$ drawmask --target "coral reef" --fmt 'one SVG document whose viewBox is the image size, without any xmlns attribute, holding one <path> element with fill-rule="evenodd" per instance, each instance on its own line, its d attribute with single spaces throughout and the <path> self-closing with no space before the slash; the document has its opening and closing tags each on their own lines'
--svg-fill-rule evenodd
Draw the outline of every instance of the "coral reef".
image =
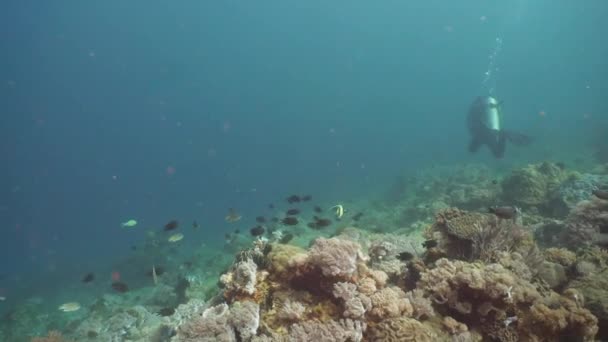
<svg viewBox="0 0 608 342">
<path fill-rule="evenodd" d="M 349 277 L 354 275 L 357 270 L 357 263 L 361 256 L 360 244 L 353 242 L 336 238 L 324 239 L 326 238 L 317 238 L 309 251 L 308 262 L 312 265 L 319 267 L 324 276 L 339 277 Z"/>
<path fill-rule="evenodd" d="M 499 219 L 495 215 L 464 211 L 454 208 L 438 211 L 435 223 L 429 227 L 425 233 L 426 238 L 438 241 L 438 247 L 432 254 L 444 255 L 454 259 L 491 261 L 497 259 L 497 253 L 504 251 L 517 252 L 530 258 L 530 262 L 536 262 L 533 254 L 537 254 L 537 249 L 531 233 L 512 220 Z"/>
<path fill-rule="evenodd" d="M 67 338 L 78 341 L 186 342 L 190 341 L 265 342 L 318 341 L 588 341 L 608 338 L 608 253 L 600 247 L 608 243 L 608 202 L 590 196 L 591 188 L 606 180 L 602 176 L 572 172 L 557 164 L 546 162 L 514 170 L 504 178 L 486 167 L 470 166 L 447 169 L 440 167 L 399 184 L 410 188 L 397 191 L 399 202 L 390 207 L 379 204 L 359 222 L 351 212 L 330 228 L 314 231 L 299 225 L 284 229 L 294 236 L 289 245 L 281 239 L 277 225 L 269 222 L 264 236 L 249 240 L 242 234 L 236 238 L 231 234 L 222 258 L 222 268 L 213 268 L 216 257 L 209 251 L 202 262 L 184 263 L 159 277 L 158 283 L 125 293 L 109 295 L 83 304 L 81 311 L 49 320 L 40 301 L 33 301 L 16 308 L 5 317 L 16 330 L 0 329 L 1 339 L 18 342 L 20 333 L 40 321 L 47 323 L 45 329 L 30 329 L 29 335 L 42 336 L 57 326 Z M 487 212 L 488 205 L 524 206 L 524 217 L 506 219 Z M 63 337 L 53 333 L 36 341 Z"/>
<path fill-rule="evenodd" d="M 576 206 L 570 213 L 565 221 L 566 231 L 564 235 L 564 243 L 572 249 L 576 249 L 582 246 L 588 246 L 593 244 L 608 245 L 608 200 L 604 200 L 596 198 L 580 202 Z"/>
<path fill-rule="evenodd" d="M 245 302 L 234 302 L 231 307 L 224 303 L 205 309 L 200 316 L 195 318 L 180 326 L 178 332 L 176 339 L 178 342 L 211 341 L 223 342 L 242 341 L 251 341 L 256 334 L 260 324 L 259 306 L 255 303 L 247 301 Z"/>
<path fill-rule="evenodd" d="M 533 284 L 518 277 L 498 264 L 472 264 L 460 261 L 450 261 L 446 259 L 439 259 L 435 268 L 422 273 L 418 286 L 429 292 L 434 301 L 453 317 L 457 317 L 471 328 L 476 329 L 501 341 L 532 340 L 556 340 L 561 336 L 578 336 L 586 341 L 592 341 L 597 331 L 597 319 L 579 303 L 552 292 L 541 294 Z M 498 331 L 494 327 L 501 327 Z"/>
<path fill-rule="evenodd" d="M 529 165 L 523 168 L 514 170 L 501 182 L 502 190 L 502 199 L 506 203 L 523 207 L 525 211 L 529 210 L 533 212 L 552 212 L 550 205 L 553 198 L 558 196 L 560 187 L 562 183 L 570 179 L 574 179 L 579 175 L 575 172 L 566 170 L 551 162 L 544 162 L 539 164 Z"/>
</svg>

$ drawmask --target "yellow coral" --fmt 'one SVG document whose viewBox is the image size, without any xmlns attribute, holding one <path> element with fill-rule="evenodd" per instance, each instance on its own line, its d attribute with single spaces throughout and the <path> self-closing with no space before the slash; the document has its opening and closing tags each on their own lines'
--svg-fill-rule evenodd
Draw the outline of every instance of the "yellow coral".
<svg viewBox="0 0 608 342">
<path fill-rule="evenodd" d="M 403 317 L 396 317 L 381 322 L 373 326 L 369 327 L 369 341 L 378 342 L 404 342 L 408 341 L 417 342 L 431 342 L 436 340 L 437 336 L 433 329 L 414 319 Z"/>
<path fill-rule="evenodd" d="M 306 254 L 305 250 L 299 247 L 291 245 L 281 244 L 274 244 L 272 250 L 267 256 L 270 264 L 271 273 L 275 276 L 280 276 L 278 277 L 286 276 L 286 273 L 294 263 L 294 259 L 305 258 Z"/>
<path fill-rule="evenodd" d="M 576 255 L 575 253 L 564 248 L 549 248 L 544 251 L 544 253 L 546 260 L 552 262 L 560 264 L 565 267 L 569 267 L 576 262 Z"/>
</svg>

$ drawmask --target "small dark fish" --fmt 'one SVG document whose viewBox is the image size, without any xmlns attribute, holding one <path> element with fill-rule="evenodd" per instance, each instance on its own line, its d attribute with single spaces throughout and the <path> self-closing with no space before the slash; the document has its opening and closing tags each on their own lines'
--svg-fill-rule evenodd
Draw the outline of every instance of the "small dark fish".
<svg viewBox="0 0 608 342">
<path fill-rule="evenodd" d="M 326 227 L 330 225 L 331 225 L 332 221 L 329 219 L 321 218 L 317 218 L 315 224 L 320 228 Z"/>
<path fill-rule="evenodd" d="M 114 290 L 120 293 L 124 293 L 128 291 L 129 290 L 127 284 L 123 282 L 118 281 L 112 283 L 111 286 Z"/>
<path fill-rule="evenodd" d="M 129 248 L 133 251 L 136 251 L 137 250 L 137 246 L 135 245 L 133 245 Z"/>
<path fill-rule="evenodd" d="M 490 182 L 494 185 L 498 184 L 498 180 L 494 179 Z"/>
<path fill-rule="evenodd" d="M 286 244 L 291 241 L 294 237 L 295 236 L 291 233 L 287 233 L 282 236 L 282 237 L 279 241 L 280 243 L 285 244 Z"/>
<path fill-rule="evenodd" d="M 231 240 L 232 236 L 232 234 L 230 233 L 225 233 L 225 240 Z"/>
<path fill-rule="evenodd" d="M 364 214 L 362 212 L 358 212 L 360 213 L 355 214 L 352 218 L 354 221 L 358 221 Z"/>
<path fill-rule="evenodd" d="M 199 225 L 197 221 L 195 221 L 197 220 L 193 221 L 192 226 L 193 229 L 198 229 L 199 227 Z"/>
<path fill-rule="evenodd" d="M 270 203 L 268 206 L 269 209 L 274 209 L 275 208 L 274 204 Z"/>
<path fill-rule="evenodd" d="M 489 207 L 488 209 L 489 213 L 493 214 L 499 218 L 504 219 L 511 219 L 515 218 L 518 214 L 519 212 L 518 208 L 510 206 L 506 206 L 498 207 L 494 206 L 496 207 Z"/>
<path fill-rule="evenodd" d="M 304 195 L 301 199 L 302 202 L 307 202 L 311 200 L 312 198 L 312 196 L 310 195 Z"/>
<path fill-rule="evenodd" d="M 264 223 L 266 222 L 266 218 L 263 216 L 260 216 L 256 217 L 256 222 L 260 223 Z"/>
<path fill-rule="evenodd" d="M 295 195 L 291 195 L 286 199 L 289 204 L 297 203 L 301 202 L 301 198 L 299 196 Z"/>
<path fill-rule="evenodd" d="M 179 224 L 177 220 L 172 220 L 165 224 L 164 226 L 164 230 L 167 231 L 176 230 L 174 229 L 178 228 Z"/>
<path fill-rule="evenodd" d="M 234 230 L 234 234 L 240 234 L 240 228 L 239 230 L 238 228 Z"/>
<path fill-rule="evenodd" d="M 279 222 L 279 219 L 277 217 L 273 217 L 271 220 L 272 222 L 277 223 Z"/>
<path fill-rule="evenodd" d="M 165 316 L 163 317 L 174 315 L 172 314 L 176 311 L 175 310 L 174 308 L 166 307 L 164 308 L 163 308 L 157 313 L 161 316 Z"/>
<path fill-rule="evenodd" d="M 286 213 L 287 216 L 291 216 L 298 215 L 300 212 L 300 210 L 296 208 L 292 208 L 292 209 L 287 210 Z"/>
<path fill-rule="evenodd" d="M 82 278 L 82 282 L 87 283 L 91 282 L 93 281 L 95 277 L 93 273 L 88 273 Z"/>
<path fill-rule="evenodd" d="M 316 223 L 317 222 L 309 222 L 307 225 L 309 228 L 317 230 L 317 229 L 321 229 L 320 228 Z"/>
<path fill-rule="evenodd" d="M 313 208 L 314 212 L 319 213 L 320 213 L 324 210 L 319 206 L 316 206 Z"/>
<path fill-rule="evenodd" d="M 433 248 L 438 246 L 438 244 L 437 240 L 427 240 L 422 243 L 422 246 L 428 249 Z"/>
<path fill-rule="evenodd" d="M 411 260 L 415 257 L 414 256 L 412 253 L 405 251 L 397 255 L 397 258 L 402 261 L 406 262 Z"/>
<path fill-rule="evenodd" d="M 253 236 L 260 236 L 265 233 L 265 229 L 263 226 L 259 225 L 250 229 L 250 234 Z"/>
<path fill-rule="evenodd" d="M 557 162 L 555 165 L 562 170 L 564 170 L 566 168 L 566 164 L 563 162 Z"/>
<path fill-rule="evenodd" d="M 298 220 L 297 218 L 293 217 L 285 217 L 285 218 L 281 220 L 281 223 L 285 225 L 291 225 L 289 226 L 297 225 L 299 221 Z"/>
<path fill-rule="evenodd" d="M 605 200 L 608 200 L 608 191 L 604 190 L 596 189 L 594 190 L 592 190 L 592 194 L 596 196 L 597 198 Z"/>
</svg>

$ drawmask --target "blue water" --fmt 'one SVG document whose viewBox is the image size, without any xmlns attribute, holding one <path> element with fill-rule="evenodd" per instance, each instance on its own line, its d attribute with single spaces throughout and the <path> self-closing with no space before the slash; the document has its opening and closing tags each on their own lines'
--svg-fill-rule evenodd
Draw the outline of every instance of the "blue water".
<svg viewBox="0 0 608 342">
<path fill-rule="evenodd" d="M 13 280 L 34 276 L 79 277 L 94 265 L 101 265 L 130 254 L 130 246 L 143 240 L 147 230 L 159 231 L 164 223 L 176 217 L 186 227 L 195 219 L 202 226 L 196 241 L 221 246 L 225 232 L 234 229 L 223 221 L 229 207 L 234 207 L 245 217 L 252 218 L 292 193 L 309 193 L 323 205 L 383 192 L 399 175 L 436 164 L 483 162 L 500 167 L 552 158 L 571 158 L 590 155 L 585 141 L 592 127 L 607 116 L 607 86 L 606 1 L 397 1 L 157 1 L 62 1 L 4 0 L 0 5 L 0 172 L 0 296 L 16 291 Z M 464 122 L 467 108 L 474 97 L 491 91 L 504 102 L 507 127 L 534 135 L 538 140 L 528 149 L 509 147 L 505 160 L 495 161 L 486 150 L 472 156 L 466 150 L 468 138 Z M 127 231 L 119 225 L 131 217 L 140 221 L 137 229 Z M 491 78 L 483 82 L 491 66 Z"/>
</svg>

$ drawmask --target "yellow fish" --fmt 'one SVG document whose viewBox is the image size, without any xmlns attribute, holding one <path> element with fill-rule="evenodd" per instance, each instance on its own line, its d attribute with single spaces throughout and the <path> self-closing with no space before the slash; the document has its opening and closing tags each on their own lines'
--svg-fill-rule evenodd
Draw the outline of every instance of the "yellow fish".
<svg viewBox="0 0 608 342">
<path fill-rule="evenodd" d="M 137 225 L 137 221 L 133 219 L 131 219 L 125 222 L 121 223 L 121 226 L 127 228 L 131 228 Z"/>
<path fill-rule="evenodd" d="M 67 302 L 69 303 L 65 303 L 59 306 L 58 309 L 64 312 L 71 312 L 79 310 L 81 307 L 79 303 L 75 302 Z"/>
<path fill-rule="evenodd" d="M 178 234 L 171 235 L 168 239 L 168 241 L 173 243 L 182 240 L 184 237 L 185 236 L 181 233 L 176 233 Z"/>
<path fill-rule="evenodd" d="M 335 209 L 336 216 L 339 218 L 341 218 L 342 217 L 344 213 L 344 209 L 343 205 L 339 204 L 338 204 L 334 206 L 329 209 Z"/>
</svg>

